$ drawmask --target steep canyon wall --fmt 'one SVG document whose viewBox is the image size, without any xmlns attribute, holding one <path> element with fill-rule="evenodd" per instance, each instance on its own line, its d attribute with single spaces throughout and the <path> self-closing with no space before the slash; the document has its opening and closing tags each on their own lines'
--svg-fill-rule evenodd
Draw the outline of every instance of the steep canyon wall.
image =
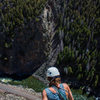
<svg viewBox="0 0 100 100">
<path fill-rule="evenodd" d="M 61 13 L 60 9 L 61 6 L 56 3 L 60 3 L 59 1 L 49 0 L 48 0 L 43 8 L 43 9 L 39 15 L 36 19 L 37 20 L 31 19 L 27 24 L 23 24 L 21 27 L 21 29 L 19 26 L 14 29 L 14 35 L 12 32 L 11 36 L 14 38 L 10 38 L 10 32 L 8 31 L 9 32 L 4 31 L 4 33 L 1 29 L 0 36 L 0 75 L 10 75 L 21 76 L 30 75 L 35 72 L 36 76 L 39 73 L 40 76 L 43 75 L 45 68 L 47 68 L 54 65 L 56 61 L 58 53 L 62 50 L 63 50 L 63 44 L 62 37 L 63 38 L 62 34 L 64 34 L 61 32 L 57 34 L 56 33 L 57 23 L 56 25 L 58 18 L 58 14 Z M 6 9 L 3 5 L 2 10 L 2 11 Z M 1 25 L 6 25 L 2 23 L 1 21 Z M 8 2 L 8 4 L 12 4 L 10 3 Z M 2 17 L 1 15 L 1 19 L 3 19 Z M 5 29 L 6 30 L 7 30 L 6 26 Z M 60 36 L 61 38 L 59 38 Z"/>
</svg>

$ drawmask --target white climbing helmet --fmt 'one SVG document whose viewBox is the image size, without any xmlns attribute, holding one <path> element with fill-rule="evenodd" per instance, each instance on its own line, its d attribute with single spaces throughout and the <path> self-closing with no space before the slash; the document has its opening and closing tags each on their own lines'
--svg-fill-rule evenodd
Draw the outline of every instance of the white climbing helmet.
<svg viewBox="0 0 100 100">
<path fill-rule="evenodd" d="M 56 67 L 50 67 L 47 71 L 47 77 L 53 77 L 61 75 L 60 74 L 60 73 Z"/>
</svg>

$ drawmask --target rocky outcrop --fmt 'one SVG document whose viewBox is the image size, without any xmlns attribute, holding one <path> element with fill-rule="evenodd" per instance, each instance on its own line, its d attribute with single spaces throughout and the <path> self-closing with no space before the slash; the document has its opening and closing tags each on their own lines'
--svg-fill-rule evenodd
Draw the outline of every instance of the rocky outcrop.
<svg viewBox="0 0 100 100">
<path fill-rule="evenodd" d="M 8 93 L 4 94 L 6 93 L 0 93 L 0 99 L 3 100 L 28 100 L 26 98 L 18 96 L 11 94 L 6 94 Z"/>
<path fill-rule="evenodd" d="M 42 26 L 42 22 L 41 20 L 38 22 L 33 21 L 29 23 L 27 23 L 29 24 L 25 26 L 24 25 L 23 30 L 19 31 L 19 29 L 17 30 L 16 28 L 14 39 L 12 41 L 12 47 L 10 48 L 4 47 L 6 48 L 0 48 L 0 50 L 1 58 L 2 58 L 0 62 L 0 73 L 8 74 L 12 75 L 13 74 L 19 75 L 30 74 L 34 72 L 45 60 L 47 55 L 46 54 L 47 50 L 46 47 L 46 43 L 48 43 L 48 41 L 47 36 L 43 36 L 43 34 L 44 30 Z M 0 37 L 3 42 L 3 39 L 7 39 L 7 37 L 3 37 L 2 33 L 1 35 L 0 33 Z"/>
<path fill-rule="evenodd" d="M 14 86 L 6 84 L 4 84 L 0 83 L 0 100 L 39 100 L 43 97 L 41 97 L 41 93 L 39 92 L 35 92 L 33 89 L 29 88 L 25 88 L 22 86 Z"/>
<path fill-rule="evenodd" d="M 42 24 L 44 28 L 46 31 L 45 35 L 46 33 L 48 36 L 48 40 L 49 40 L 47 45 L 48 51 L 48 55 L 47 59 L 35 73 L 33 73 L 33 77 L 34 76 L 40 79 L 41 80 L 45 80 L 46 77 L 46 72 L 47 68 L 49 68 L 51 66 L 55 66 L 55 65 L 57 58 L 59 52 L 63 50 L 63 41 L 64 33 L 65 32 L 61 31 L 57 33 L 57 28 L 59 24 L 57 21 L 59 18 L 59 14 L 61 13 L 60 9 L 62 8 L 60 4 L 62 1 L 58 0 L 60 1 L 52 0 L 48 0 L 48 1 L 45 8 L 44 9 L 42 14 L 41 17 L 43 21 L 43 24 Z M 43 81 L 45 82 L 47 81 Z"/>
</svg>

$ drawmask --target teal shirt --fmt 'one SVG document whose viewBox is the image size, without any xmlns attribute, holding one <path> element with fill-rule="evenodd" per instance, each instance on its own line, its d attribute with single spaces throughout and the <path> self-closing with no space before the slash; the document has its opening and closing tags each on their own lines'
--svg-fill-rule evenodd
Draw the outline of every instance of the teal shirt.
<svg viewBox="0 0 100 100">
<path fill-rule="evenodd" d="M 54 93 L 48 88 L 45 89 L 48 99 L 49 100 L 61 100 L 59 97 L 58 93 Z M 67 100 L 67 96 L 66 95 L 63 84 L 60 84 L 60 90 L 59 88 L 60 93 L 64 94 L 63 95 L 66 99 Z"/>
</svg>

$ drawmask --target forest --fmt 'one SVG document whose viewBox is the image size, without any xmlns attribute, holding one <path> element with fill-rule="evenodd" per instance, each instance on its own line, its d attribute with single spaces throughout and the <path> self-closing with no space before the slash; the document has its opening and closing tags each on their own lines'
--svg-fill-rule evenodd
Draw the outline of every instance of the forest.
<svg viewBox="0 0 100 100">
<path fill-rule="evenodd" d="M 39 51 L 42 47 L 42 43 L 41 45 L 37 45 L 38 44 L 43 42 L 41 36 L 42 38 L 42 29 L 40 22 L 41 24 L 41 18 L 39 17 L 41 14 L 45 5 L 46 1 L 47 0 L 0 0 L 0 74 L 5 73 L 5 72 L 9 74 L 24 73 L 25 71 L 23 70 L 30 70 L 34 64 L 34 63 L 41 64 L 42 60 L 40 59 L 37 59 L 35 55 L 40 53 L 36 53 L 41 51 Z M 42 54 L 44 55 L 42 51 L 41 49 Z M 26 69 L 25 66 L 28 66 Z M 41 27 L 41 30 L 38 29 L 40 29 Z M 36 43 L 36 46 L 33 45 L 35 45 Z M 39 42 L 38 40 L 39 38 Z M 39 50 L 37 50 L 38 48 Z M 37 61 L 39 60 L 39 62 Z M 42 58 L 42 55 L 41 56 Z M 22 72 L 19 72 L 20 71 Z"/>
<path fill-rule="evenodd" d="M 12 42 L 14 38 L 15 34 L 15 31 L 19 31 L 23 30 L 23 29 L 25 26 L 26 25 L 33 20 L 38 21 L 39 21 L 39 18 L 38 17 L 41 12 L 41 10 L 43 10 L 44 5 L 46 1 L 47 0 L 0 0 L 0 47 L 3 48 L 11 48 L 12 46 Z M 8 58 L 3 57 L 6 59 Z"/>
<path fill-rule="evenodd" d="M 57 33 L 59 33 L 59 31 L 63 31 L 64 33 L 64 40 L 63 38 L 64 46 L 64 50 L 60 53 L 58 57 L 57 64 L 63 73 L 63 74 L 67 80 L 68 76 L 70 78 L 73 80 L 74 78 L 77 82 L 78 81 L 87 86 L 92 87 L 93 90 L 98 89 L 100 86 L 100 16 L 100 12 L 99 8 L 100 2 L 99 0 L 76 0 L 68 0 L 67 4 L 67 8 L 64 4 L 65 0 L 63 1 L 64 13 L 63 17 L 61 14 L 58 18 L 59 18 L 59 27 Z"/>
<path fill-rule="evenodd" d="M 57 20 L 56 25 L 58 26 L 56 30 L 56 34 L 58 34 L 61 30 L 64 34 L 63 43 L 64 43 L 64 47 L 63 51 L 59 53 L 56 64 L 63 74 L 63 75 L 81 82 L 85 85 L 92 87 L 93 90 L 98 89 L 99 86 L 100 88 L 100 8 L 99 10 L 100 4 L 100 0 L 62 0 L 61 6 L 62 6 L 64 14 L 61 14 L 57 15 Z M 21 32 L 27 24 L 33 20 L 36 22 L 40 20 L 38 16 L 40 15 L 45 5 L 46 1 L 47 0 L 0 0 L 0 66 L 4 66 L 7 65 L 11 58 L 11 56 L 6 56 L 8 55 L 7 53 L 9 49 L 12 49 L 13 42 L 16 34 L 15 33 L 20 31 Z M 28 30 L 30 30 L 29 26 L 28 28 L 27 26 Z"/>
</svg>

